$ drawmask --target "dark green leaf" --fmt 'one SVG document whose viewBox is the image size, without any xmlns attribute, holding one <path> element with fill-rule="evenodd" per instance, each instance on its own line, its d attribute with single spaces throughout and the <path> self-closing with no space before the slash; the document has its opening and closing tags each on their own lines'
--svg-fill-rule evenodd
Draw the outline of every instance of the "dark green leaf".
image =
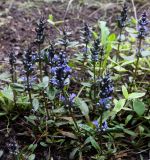
<svg viewBox="0 0 150 160">
<path fill-rule="evenodd" d="M 80 98 L 76 97 L 75 99 L 75 103 L 77 107 L 79 107 L 83 115 L 88 115 L 89 113 L 89 109 L 86 103 Z"/>
<path fill-rule="evenodd" d="M 138 116 L 142 116 L 144 114 L 145 110 L 145 105 L 142 101 L 138 100 L 134 100 L 133 103 L 133 108 L 135 112 L 136 112 Z"/>
</svg>

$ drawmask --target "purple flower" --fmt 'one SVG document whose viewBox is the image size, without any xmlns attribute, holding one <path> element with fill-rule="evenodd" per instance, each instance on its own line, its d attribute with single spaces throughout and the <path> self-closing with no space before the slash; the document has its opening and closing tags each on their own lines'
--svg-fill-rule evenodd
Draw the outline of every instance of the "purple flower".
<svg viewBox="0 0 150 160">
<path fill-rule="evenodd" d="M 69 102 L 72 103 L 74 103 L 76 95 L 75 93 L 72 93 L 69 98 Z"/>
<path fill-rule="evenodd" d="M 148 30 L 146 26 L 148 25 L 149 21 L 147 19 L 147 15 L 145 11 L 142 15 L 141 19 L 138 21 L 139 26 L 138 27 L 138 38 L 141 39 L 145 38 L 146 35 Z"/>
<path fill-rule="evenodd" d="M 92 56 L 91 54 L 91 58 L 93 62 L 97 62 L 98 60 L 98 58 L 100 50 L 100 38 L 98 38 L 94 41 L 93 48 L 91 50 Z"/>
<path fill-rule="evenodd" d="M 113 92 L 114 88 L 112 84 L 112 82 L 110 78 L 110 76 L 111 75 L 107 74 L 106 75 L 98 80 L 100 89 L 99 96 L 99 102 L 97 104 L 98 107 L 101 106 L 105 109 L 109 109 L 110 107 L 110 100 L 113 98 L 111 97 Z"/>
<path fill-rule="evenodd" d="M 102 124 L 101 130 L 104 131 L 106 131 L 108 127 L 107 121 L 104 121 Z"/>
<path fill-rule="evenodd" d="M 61 53 L 57 56 L 53 56 L 56 58 L 57 58 L 57 62 L 53 64 L 53 67 L 51 69 L 52 78 L 51 78 L 50 82 L 55 86 L 60 89 L 63 89 L 64 86 L 68 85 L 68 83 L 67 79 L 70 78 L 70 75 L 72 71 L 70 67 L 68 66 L 65 54 L 63 53 L 65 52 L 59 52 Z"/>
<path fill-rule="evenodd" d="M 100 125 L 98 121 L 99 120 L 94 120 L 92 123 L 94 124 L 98 131 L 105 131 L 109 128 L 108 127 L 107 121 L 104 121 L 102 124 L 101 128 L 100 129 Z"/>
<path fill-rule="evenodd" d="M 98 120 L 95 120 L 92 122 L 98 130 L 99 127 L 99 124 Z"/>
<path fill-rule="evenodd" d="M 72 93 L 73 94 L 70 94 L 69 98 L 66 98 L 63 96 L 61 94 L 59 99 L 64 103 L 68 104 L 69 106 L 73 106 L 73 104 L 75 100 L 76 94 Z"/>
<path fill-rule="evenodd" d="M 122 9 L 121 14 L 121 15 L 117 17 L 117 21 L 119 29 L 120 28 L 122 28 L 126 26 L 127 15 L 127 11 L 128 9 L 125 3 Z"/>
</svg>

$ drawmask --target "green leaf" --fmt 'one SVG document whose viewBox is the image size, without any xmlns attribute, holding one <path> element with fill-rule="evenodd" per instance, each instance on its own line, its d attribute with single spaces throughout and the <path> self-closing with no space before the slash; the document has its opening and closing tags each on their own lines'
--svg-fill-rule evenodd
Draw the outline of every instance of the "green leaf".
<svg viewBox="0 0 150 160">
<path fill-rule="evenodd" d="M 23 92 L 25 88 L 24 85 L 17 83 L 13 83 L 12 85 L 14 90 L 15 89 L 17 91 Z"/>
<path fill-rule="evenodd" d="M 144 96 L 145 94 L 146 93 L 141 93 L 135 92 L 130 94 L 129 93 L 128 99 L 130 100 L 139 98 Z"/>
<path fill-rule="evenodd" d="M 4 153 L 4 151 L 2 150 L 0 150 L 0 159 Z"/>
<path fill-rule="evenodd" d="M 111 117 L 115 116 L 118 112 L 122 110 L 125 104 L 126 100 L 124 99 L 120 99 L 119 101 L 115 99 L 114 101 L 115 105 L 115 106 L 112 111 L 109 110 L 104 112 L 103 117 L 103 121 L 109 119 L 107 118 Z"/>
<path fill-rule="evenodd" d="M 104 47 L 106 45 L 109 34 L 110 33 L 108 27 L 106 27 L 106 22 L 104 21 L 99 21 L 98 23 L 100 27 L 101 31 L 101 42 Z"/>
<path fill-rule="evenodd" d="M 146 50 L 148 51 L 142 51 L 141 54 L 143 57 L 150 56 L 150 51 Z"/>
<path fill-rule="evenodd" d="M 10 73 L 6 72 L 1 74 L 0 75 L 0 80 L 7 82 L 11 82 L 9 78 L 11 77 Z"/>
<path fill-rule="evenodd" d="M 60 130 L 58 130 L 61 134 L 65 136 L 73 139 L 77 139 L 77 136 L 73 133 Z"/>
<path fill-rule="evenodd" d="M 45 147 L 49 146 L 44 142 L 40 142 L 40 145 L 44 147 Z"/>
<path fill-rule="evenodd" d="M 43 78 L 42 82 L 38 84 L 39 89 L 40 88 L 44 88 L 48 87 L 49 83 L 49 78 L 50 77 L 47 76 L 43 77 Z"/>
<path fill-rule="evenodd" d="M 133 108 L 135 112 L 136 112 L 138 116 L 142 116 L 144 114 L 145 110 L 145 105 L 142 101 L 138 100 L 134 100 L 133 103 Z"/>
<path fill-rule="evenodd" d="M 130 33 L 137 33 L 137 30 L 133 28 L 125 27 L 125 30 Z"/>
<path fill-rule="evenodd" d="M 100 150 L 100 146 L 99 145 L 92 136 L 90 136 L 90 140 L 93 147 L 99 152 Z"/>
<path fill-rule="evenodd" d="M 49 78 L 50 77 L 47 76 L 43 77 L 43 82 L 42 80 L 44 87 L 45 89 L 49 84 Z"/>
<path fill-rule="evenodd" d="M 46 92 L 48 97 L 50 100 L 54 100 L 55 97 L 57 92 L 57 89 L 56 89 L 52 87 L 48 88 L 47 88 Z"/>
<path fill-rule="evenodd" d="M 34 98 L 33 101 L 33 107 L 35 111 L 37 111 L 39 107 L 39 100 L 36 98 Z"/>
<path fill-rule="evenodd" d="M 119 72 L 124 72 L 128 71 L 124 68 L 118 65 L 119 66 L 115 66 L 114 69 Z"/>
<path fill-rule="evenodd" d="M 13 92 L 10 86 L 9 87 L 5 87 L 1 92 L 3 96 L 9 100 L 13 101 L 14 96 L 13 98 Z"/>
<path fill-rule="evenodd" d="M 54 19 L 52 14 L 50 14 L 47 21 L 51 24 L 54 25 L 55 25 Z"/>
<path fill-rule="evenodd" d="M 69 158 L 70 160 L 75 159 L 75 156 L 79 149 L 80 148 L 74 148 L 72 152 L 70 153 Z"/>
<path fill-rule="evenodd" d="M 126 126 L 131 119 L 132 119 L 133 115 L 128 115 L 125 121 Z"/>
<path fill-rule="evenodd" d="M 32 151 L 33 153 L 37 147 L 37 144 L 30 144 L 28 148 L 28 150 Z"/>
<path fill-rule="evenodd" d="M 114 109 L 112 110 L 116 113 L 117 113 L 122 109 L 123 109 L 124 106 L 126 101 L 125 99 L 119 99 L 121 100 L 117 101 L 117 104 L 116 102 Z"/>
<path fill-rule="evenodd" d="M 88 115 L 89 113 L 89 109 L 86 103 L 80 98 L 76 97 L 75 99 L 75 103 L 77 106 L 78 107 L 79 107 L 83 115 Z"/>
<path fill-rule="evenodd" d="M 0 112 L 0 117 L 6 115 L 8 113 L 4 112 Z"/>
<path fill-rule="evenodd" d="M 122 92 L 126 100 L 127 98 L 128 100 L 128 93 L 127 89 L 123 84 L 122 88 Z"/>
<path fill-rule="evenodd" d="M 35 154 L 31 154 L 28 158 L 28 160 L 34 160 L 35 158 Z"/>
<path fill-rule="evenodd" d="M 112 41 L 111 42 L 116 40 L 116 35 L 113 33 L 109 35 L 108 40 L 108 41 Z"/>
<path fill-rule="evenodd" d="M 136 135 L 138 134 L 132 131 L 127 129 L 124 129 L 124 132 L 134 137 L 138 136 Z"/>
</svg>

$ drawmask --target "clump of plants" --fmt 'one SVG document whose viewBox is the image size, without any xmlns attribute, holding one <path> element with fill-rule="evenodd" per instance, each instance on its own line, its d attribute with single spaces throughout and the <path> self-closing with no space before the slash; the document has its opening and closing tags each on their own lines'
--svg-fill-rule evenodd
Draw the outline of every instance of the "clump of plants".
<svg viewBox="0 0 150 160">
<path fill-rule="evenodd" d="M 65 29 L 61 30 L 55 27 L 62 37 L 54 41 L 50 40 L 50 44 L 44 47 L 46 22 L 42 17 L 37 24 L 35 40 L 29 44 L 23 55 L 20 64 L 17 64 L 17 59 L 14 51 L 11 52 L 9 58 L 10 73 L 1 73 L 0 79 L 3 83 L 0 90 L 0 119 L 6 122 L 4 134 L 8 136 L 8 145 L 2 151 L 2 159 L 7 153 L 15 159 L 25 160 L 27 159 L 31 160 L 38 159 L 42 160 L 55 159 L 97 159 L 101 160 L 110 159 L 118 159 L 120 156 L 126 158 L 134 155 L 142 159 L 148 152 L 150 144 L 148 140 L 150 133 L 149 125 L 150 109 L 149 103 L 150 101 L 149 93 L 150 85 L 149 81 L 150 69 L 150 46 L 150 38 L 148 32 L 149 21 L 146 12 L 144 12 L 138 22 L 132 17 L 130 21 L 127 17 L 128 5 L 124 5 L 120 15 L 117 17 L 118 35 L 111 33 L 109 29 L 104 21 L 98 21 L 97 26 L 94 31 L 87 23 L 84 23 L 81 32 L 81 41 L 75 42 L 69 40 L 70 35 Z"/>
</svg>

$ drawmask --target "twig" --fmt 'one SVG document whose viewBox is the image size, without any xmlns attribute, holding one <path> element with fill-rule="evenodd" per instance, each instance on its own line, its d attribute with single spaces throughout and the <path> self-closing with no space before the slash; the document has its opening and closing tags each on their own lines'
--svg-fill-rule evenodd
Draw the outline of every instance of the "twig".
<svg viewBox="0 0 150 160">
<path fill-rule="evenodd" d="M 131 0 L 134 12 L 134 14 L 136 21 L 138 21 L 137 17 L 137 13 L 135 5 L 134 0 Z M 138 27 L 136 22 L 136 29 Z"/>
</svg>

